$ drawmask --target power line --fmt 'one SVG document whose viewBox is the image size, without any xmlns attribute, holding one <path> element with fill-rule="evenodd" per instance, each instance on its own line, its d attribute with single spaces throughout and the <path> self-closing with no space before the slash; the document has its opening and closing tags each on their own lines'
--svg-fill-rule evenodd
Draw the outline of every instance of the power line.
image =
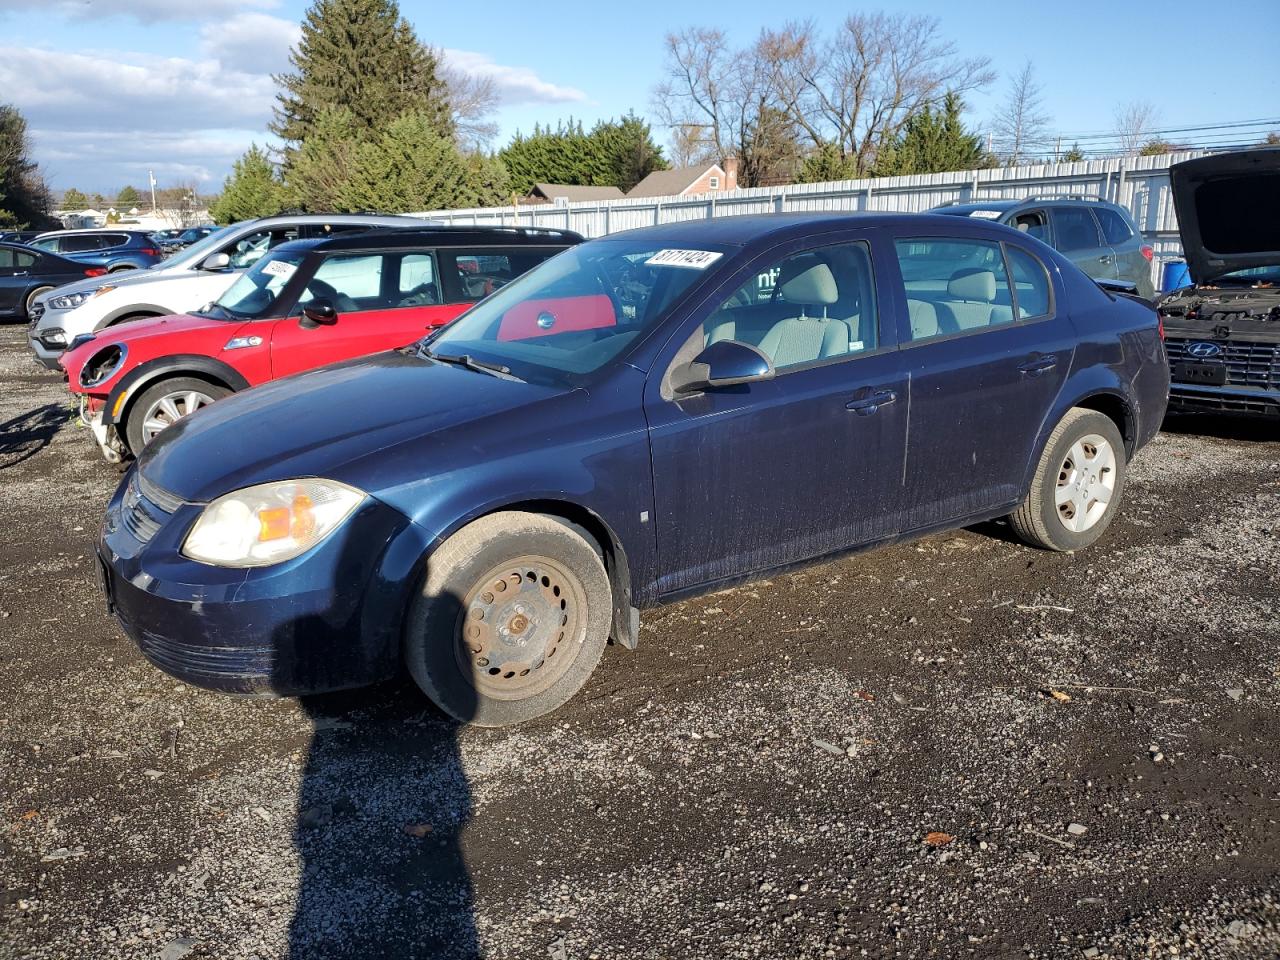
<svg viewBox="0 0 1280 960">
<path fill-rule="evenodd" d="M 1255 126 L 1264 132 L 1280 125 L 1280 117 L 1272 117 L 1241 121 L 1232 121 L 1215 124 L 1195 125 L 1178 127 L 1158 128 L 1143 132 L 1142 136 L 1157 137 L 1182 133 L 1208 132 L 1227 130 L 1241 130 Z M 1114 131 L 1106 133 L 1099 132 L 1078 134 L 1068 133 L 1055 134 L 1054 137 L 1061 137 L 1063 141 L 1080 142 L 1114 140 L 1121 140 L 1127 135 Z"/>
</svg>

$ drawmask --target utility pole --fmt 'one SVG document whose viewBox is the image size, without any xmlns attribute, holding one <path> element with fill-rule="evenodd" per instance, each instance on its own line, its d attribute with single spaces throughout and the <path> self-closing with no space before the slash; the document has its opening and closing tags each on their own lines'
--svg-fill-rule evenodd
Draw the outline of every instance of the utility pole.
<svg viewBox="0 0 1280 960">
<path fill-rule="evenodd" d="M 157 214 L 156 189 L 156 180 L 153 171 L 149 169 L 148 173 L 151 195 L 152 199 L 153 215 Z"/>
</svg>

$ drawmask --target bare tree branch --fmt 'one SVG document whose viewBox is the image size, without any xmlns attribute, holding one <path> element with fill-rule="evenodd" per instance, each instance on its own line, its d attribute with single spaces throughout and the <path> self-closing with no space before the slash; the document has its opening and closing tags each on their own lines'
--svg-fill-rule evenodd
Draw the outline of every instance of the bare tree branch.
<svg viewBox="0 0 1280 960">
<path fill-rule="evenodd" d="M 1159 121 L 1158 109 L 1148 101 L 1131 101 L 1116 107 L 1114 114 L 1114 131 L 1125 154 L 1136 154 L 1147 141 L 1151 139 Z"/>
<path fill-rule="evenodd" d="M 1033 64 L 1028 59 L 1019 73 L 1010 77 L 1010 89 L 1004 105 L 996 115 L 992 124 L 996 150 L 1008 166 L 1014 166 L 1046 150 L 1048 144 L 1050 119 L 1042 110 L 1042 91 L 1035 79 Z"/>
</svg>

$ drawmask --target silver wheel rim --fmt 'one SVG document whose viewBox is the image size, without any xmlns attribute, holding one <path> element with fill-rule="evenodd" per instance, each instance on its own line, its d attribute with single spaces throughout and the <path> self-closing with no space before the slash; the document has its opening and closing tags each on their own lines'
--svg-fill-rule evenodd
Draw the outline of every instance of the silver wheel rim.
<svg viewBox="0 0 1280 960">
<path fill-rule="evenodd" d="M 1115 452 L 1108 440 L 1098 434 L 1090 434 L 1075 440 L 1060 466 L 1055 491 L 1056 512 L 1059 520 L 1068 531 L 1082 533 L 1094 527 L 1106 514 L 1114 494 L 1117 474 Z"/>
<path fill-rule="evenodd" d="M 146 410 L 142 426 L 142 435 L 144 444 L 148 444 L 161 432 L 183 417 L 214 402 L 214 398 L 200 391 L 189 390 L 175 392 L 161 396 Z"/>
</svg>

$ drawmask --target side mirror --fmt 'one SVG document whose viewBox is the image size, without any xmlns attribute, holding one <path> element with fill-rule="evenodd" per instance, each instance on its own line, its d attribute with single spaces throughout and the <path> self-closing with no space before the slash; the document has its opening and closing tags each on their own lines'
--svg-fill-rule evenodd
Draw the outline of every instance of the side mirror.
<svg viewBox="0 0 1280 960">
<path fill-rule="evenodd" d="M 215 253 L 204 259 L 200 265 L 201 271 L 221 271 L 230 268 L 230 259 L 229 255 L 223 252 Z"/>
<path fill-rule="evenodd" d="M 306 304 L 302 311 L 303 316 L 302 325 L 308 327 L 314 327 L 322 325 L 335 325 L 338 319 L 337 313 L 332 303 L 324 299 L 315 299 Z"/>
<path fill-rule="evenodd" d="M 707 345 L 693 360 L 674 371 L 672 375 L 672 388 L 675 393 L 686 393 L 739 385 L 771 379 L 776 372 L 772 361 L 756 347 L 740 341 L 726 340 Z"/>
</svg>

